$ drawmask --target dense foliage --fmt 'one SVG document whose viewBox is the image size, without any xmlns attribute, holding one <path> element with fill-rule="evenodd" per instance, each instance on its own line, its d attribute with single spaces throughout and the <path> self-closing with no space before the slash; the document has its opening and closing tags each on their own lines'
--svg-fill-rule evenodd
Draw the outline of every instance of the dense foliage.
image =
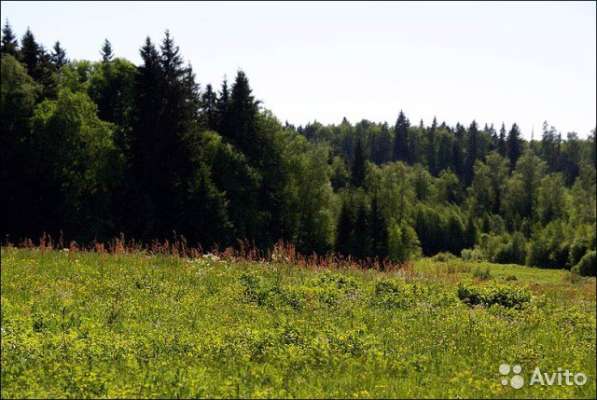
<svg viewBox="0 0 597 400">
<path fill-rule="evenodd" d="M 279 240 L 294 243 L 302 254 L 335 252 L 361 260 L 389 258 L 397 262 L 445 251 L 475 259 L 570 269 L 595 252 L 596 162 L 595 131 L 585 140 L 570 131 L 565 138 L 546 122 L 541 140 L 524 141 L 517 124 L 497 130 L 492 126 L 437 123 L 412 125 L 401 110 L 394 126 L 366 121 L 325 126 L 316 122 L 297 127 L 279 122 L 253 95 L 246 75 L 240 70 L 231 84 L 224 80 L 218 92 L 209 84 L 202 90 L 168 31 L 159 46 L 147 38 L 140 51 L 142 62 L 138 67 L 114 55 L 110 41 L 103 43 L 100 62 L 70 61 L 59 42 L 48 53 L 28 29 L 19 44 L 7 22 L 2 32 L 1 129 L 3 234 L 11 240 L 40 236 L 43 232 L 83 242 L 105 240 L 121 233 L 145 241 L 182 235 L 193 245 L 200 243 L 204 248 L 236 246 L 242 241 L 266 250 Z M 596 270 L 579 266 L 578 271 Z"/>
</svg>

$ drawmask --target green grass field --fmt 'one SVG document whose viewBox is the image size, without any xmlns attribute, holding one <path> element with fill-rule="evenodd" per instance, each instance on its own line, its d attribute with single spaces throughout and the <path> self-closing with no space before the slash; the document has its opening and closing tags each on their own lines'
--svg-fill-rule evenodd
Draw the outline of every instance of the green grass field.
<svg viewBox="0 0 597 400">
<path fill-rule="evenodd" d="M 396 272 L 321 270 L 277 263 L 227 262 L 204 257 L 196 260 L 138 253 L 121 255 L 8 248 L 2 249 L 1 279 L 2 397 L 372 397 L 387 398 L 406 397 L 595 398 L 596 316 L 595 278 L 578 278 L 567 271 L 534 269 L 520 266 L 467 264 L 458 259 L 441 262 L 424 259 Z M 555 372 L 560 368 L 588 375 L 584 386 L 550 385 L 525 385 L 520 389 L 504 386 L 498 369 L 501 363 L 521 364 L 525 383 L 536 366 L 543 372 Z M 532 296 L 519 307 L 468 305 L 458 298 L 459 284 L 470 288 L 513 287 Z"/>
</svg>

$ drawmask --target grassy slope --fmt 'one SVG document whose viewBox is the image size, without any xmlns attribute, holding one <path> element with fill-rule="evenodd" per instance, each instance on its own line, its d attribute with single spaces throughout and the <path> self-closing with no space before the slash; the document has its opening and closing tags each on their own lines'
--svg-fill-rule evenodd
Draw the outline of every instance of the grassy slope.
<svg viewBox="0 0 597 400">
<path fill-rule="evenodd" d="M 571 280 L 569 272 L 491 265 L 492 280 L 484 282 L 473 281 L 470 266 L 458 260 L 441 263 L 423 259 L 407 270 L 385 274 L 373 271 L 318 271 L 281 264 L 233 263 L 203 259 L 193 261 L 161 256 L 49 252 L 3 248 L 1 273 L 2 335 L 2 397 L 196 397 L 535 397 L 595 397 L 596 314 L 595 309 L 595 279 Z M 459 301 L 455 291 L 459 281 L 482 285 L 494 281 L 527 287 L 534 293 L 530 305 L 520 311 L 498 307 L 470 308 Z M 501 385 L 498 367 L 501 362 L 520 363 L 527 372 L 538 366 L 545 371 L 556 371 L 558 367 L 586 373 L 590 380 L 584 387 L 526 387 L 516 390 Z M 393 279 L 404 292 L 395 302 L 380 304 L 373 288 L 380 279 Z M 514 274 L 517 281 L 504 280 Z"/>
</svg>

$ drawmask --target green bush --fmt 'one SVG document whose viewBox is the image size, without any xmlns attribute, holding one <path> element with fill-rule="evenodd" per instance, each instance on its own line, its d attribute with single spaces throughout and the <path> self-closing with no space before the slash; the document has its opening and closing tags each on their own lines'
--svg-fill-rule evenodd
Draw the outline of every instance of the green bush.
<svg viewBox="0 0 597 400">
<path fill-rule="evenodd" d="M 597 276 L 597 253 L 594 249 L 593 251 L 587 252 L 581 259 L 573 268 L 572 271 L 582 276 Z"/>
<path fill-rule="evenodd" d="M 515 264 L 524 264 L 526 256 L 526 245 L 524 237 L 520 232 L 516 232 L 508 242 L 503 244 L 498 247 L 494 257 L 493 257 L 492 261 L 497 263 L 506 264 L 514 263 Z"/>
<path fill-rule="evenodd" d="M 480 267 L 476 267 L 473 271 L 472 276 L 480 280 L 488 280 L 492 278 L 491 272 L 489 267 L 482 268 Z"/>
<path fill-rule="evenodd" d="M 441 252 L 431 257 L 431 260 L 438 262 L 446 262 L 448 261 L 457 259 L 457 257 L 453 254 L 449 252 Z"/>
<path fill-rule="evenodd" d="M 496 304 L 509 308 L 520 308 L 523 304 L 528 302 L 531 300 L 531 296 L 529 292 L 525 290 L 508 286 L 503 286 L 499 285 L 487 287 L 479 287 L 459 285 L 458 290 L 458 295 L 459 299 L 470 306 L 479 305 L 487 307 Z"/>
<path fill-rule="evenodd" d="M 571 245 L 569 251 L 569 262 L 568 260 L 570 266 L 574 266 L 579 263 L 583 256 L 588 252 L 589 246 L 588 240 L 583 240 L 584 238 L 576 239 Z"/>
<path fill-rule="evenodd" d="M 405 308 L 413 303 L 413 297 L 412 288 L 406 284 L 401 284 L 396 281 L 386 279 L 378 282 L 375 287 L 373 304 L 386 308 Z"/>
<path fill-rule="evenodd" d="M 473 248 L 475 249 L 463 249 L 461 253 L 461 258 L 465 261 L 472 261 L 476 262 L 485 261 L 485 257 L 481 249 L 477 248 Z"/>
</svg>

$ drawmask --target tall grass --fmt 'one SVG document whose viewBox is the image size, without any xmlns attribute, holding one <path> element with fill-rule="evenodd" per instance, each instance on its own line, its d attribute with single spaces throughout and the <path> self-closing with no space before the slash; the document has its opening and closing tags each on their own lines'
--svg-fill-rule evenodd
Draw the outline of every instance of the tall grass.
<svg viewBox="0 0 597 400">
<path fill-rule="evenodd" d="M 132 239 L 126 239 L 124 234 L 114 238 L 106 243 L 97 241 L 93 241 L 87 244 L 81 244 L 74 241 L 65 242 L 62 235 L 55 242 L 50 235 L 44 233 L 37 242 L 30 239 L 25 239 L 15 244 L 5 240 L 4 246 L 8 247 L 29 248 L 38 248 L 42 251 L 61 250 L 71 252 L 83 251 L 104 254 L 127 254 L 142 253 L 150 255 L 167 255 L 186 258 L 199 258 L 208 253 L 222 259 L 232 261 L 281 262 L 306 267 L 333 268 L 337 269 L 356 268 L 373 269 L 379 271 L 392 271 L 413 268 L 410 262 L 397 263 L 387 259 L 374 258 L 356 259 L 350 256 L 345 256 L 332 252 L 322 255 L 315 253 L 309 255 L 301 254 L 292 243 L 280 240 L 273 245 L 271 249 L 260 249 L 247 240 L 238 240 L 236 246 L 229 246 L 221 250 L 217 245 L 206 251 L 200 244 L 191 247 L 184 236 L 174 233 L 172 240 L 165 239 L 161 241 L 155 240 L 146 243 Z"/>
</svg>

